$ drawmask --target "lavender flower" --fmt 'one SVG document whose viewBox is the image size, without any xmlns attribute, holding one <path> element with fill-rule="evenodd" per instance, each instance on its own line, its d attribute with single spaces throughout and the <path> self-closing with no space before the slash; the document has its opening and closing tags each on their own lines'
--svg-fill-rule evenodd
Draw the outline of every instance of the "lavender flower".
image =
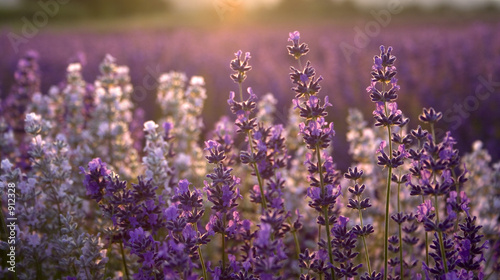
<svg viewBox="0 0 500 280">
<path fill-rule="evenodd" d="M 227 213 L 232 211 L 237 204 L 236 199 L 240 197 L 239 191 L 236 187 L 240 180 L 237 178 L 230 175 L 232 169 L 228 169 L 217 161 L 213 162 L 218 164 L 214 169 L 213 173 L 206 176 L 212 180 L 212 185 L 205 181 L 205 191 L 207 191 L 207 199 L 213 203 L 212 209 L 221 213 Z M 214 158 L 214 154 L 221 150 L 219 143 L 212 141 L 207 141 L 205 149 L 209 151 L 211 155 L 206 157 L 210 160 Z"/>
<path fill-rule="evenodd" d="M 223 146 L 216 141 L 210 140 L 205 142 L 206 148 L 204 149 L 210 153 L 206 157 L 210 163 L 217 164 L 212 173 L 206 176 L 211 179 L 212 183 L 204 182 L 205 186 L 204 189 L 207 193 L 207 199 L 214 204 L 212 207 L 213 213 L 210 217 L 210 222 L 206 225 L 207 232 L 211 235 L 219 232 L 222 236 L 222 258 L 219 272 L 230 273 L 225 270 L 231 268 L 226 266 L 226 249 L 225 244 L 228 224 L 233 223 L 238 224 L 238 216 L 233 214 L 237 205 L 236 200 L 242 197 L 237 186 L 240 182 L 240 179 L 231 175 L 232 169 L 225 166 L 222 161 L 225 159 Z"/>
<path fill-rule="evenodd" d="M 230 68 L 237 73 L 231 75 L 231 77 L 235 83 L 241 84 L 246 78 L 246 72 L 247 72 L 252 69 L 252 67 L 248 65 L 248 62 L 251 57 L 250 53 L 246 52 L 243 60 L 241 60 L 242 51 L 240 49 L 239 51 L 235 53 L 236 58 L 230 62 Z"/>
<path fill-rule="evenodd" d="M 292 67 L 291 69 L 290 78 L 294 85 L 293 89 L 296 93 L 295 107 L 299 108 L 304 121 L 299 125 L 300 133 L 310 152 L 305 163 L 308 167 L 310 186 L 307 191 L 307 194 L 311 199 L 309 206 L 315 209 L 318 213 L 317 224 L 325 226 L 327 241 L 322 240 L 318 240 L 319 245 L 327 243 L 323 248 L 328 254 L 329 263 L 323 262 L 327 259 L 320 257 L 314 265 L 317 273 L 328 275 L 327 269 L 330 271 L 329 275 L 335 280 L 335 270 L 330 227 L 335 221 L 335 217 L 332 210 L 336 202 L 337 197 L 341 194 L 339 185 L 334 192 L 337 175 L 331 157 L 325 152 L 322 156 L 320 151 L 329 147 L 331 139 L 335 133 L 333 129 L 333 123 L 328 123 L 324 118 L 326 115 L 326 108 L 331 105 L 326 97 L 323 106 L 315 95 L 319 92 L 320 88 L 319 83 L 323 77 L 315 78 L 315 70 L 308 61 L 304 70 L 298 70 Z M 288 46 L 289 53 L 297 59 L 308 51 L 307 45 L 303 44 L 298 47 L 298 41 L 300 36 L 299 32 L 289 33 L 294 46 Z M 321 249 L 316 256 L 324 256 Z M 299 59 L 299 67 L 302 67 Z M 316 158 L 314 162 L 313 156 Z M 325 160 L 323 164 L 322 159 Z"/>
<path fill-rule="evenodd" d="M 349 220 L 347 217 L 339 216 L 338 223 L 334 225 L 331 231 L 332 235 L 332 244 L 334 249 L 334 260 L 340 264 L 339 267 L 335 267 L 335 271 L 339 277 L 351 278 L 358 275 L 357 271 L 362 265 L 360 264 L 354 265 L 353 261 L 358 254 L 357 252 L 353 252 L 353 250 L 356 246 L 356 235 L 351 228 L 351 230 L 347 230 L 347 223 Z"/>
<path fill-rule="evenodd" d="M 260 224 L 260 229 L 257 233 L 254 243 L 254 248 L 255 246 L 257 256 L 255 262 L 255 273 L 260 276 L 260 279 L 265 279 L 274 280 L 281 279 L 281 277 L 275 277 L 276 271 L 279 271 L 283 266 L 282 261 L 286 259 L 286 255 L 283 250 L 283 243 L 280 242 L 280 240 L 272 240 L 272 225 L 265 222 Z"/>
<path fill-rule="evenodd" d="M 117 170 L 125 178 L 130 179 L 134 178 L 138 171 L 137 151 L 132 148 L 133 144 L 130 134 L 128 125 L 131 121 L 133 105 L 130 100 L 130 96 L 133 90 L 132 86 L 128 80 L 128 68 L 117 66 L 113 57 L 108 54 L 100 65 L 101 74 L 95 82 L 94 97 L 94 104 L 96 104 L 88 124 L 88 130 L 85 134 L 89 137 L 82 145 L 81 149 L 91 151 L 89 158 L 99 157 L 103 157 L 104 161 Z"/>
<path fill-rule="evenodd" d="M 193 76 L 187 85 L 187 76 L 183 73 L 170 71 L 172 72 L 160 75 L 157 98 L 163 114 L 162 122 L 167 122 L 172 124 L 169 134 L 172 138 L 169 142 L 171 150 L 176 152 L 172 157 L 171 162 L 176 168 L 172 170 L 175 178 L 186 178 L 191 181 L 197 183 L 201 183 L 200 178 L 209 170 L 203 158 L 203 150 L 198 144 L 204 125 L 201 115 L 203 108 L 205 99 L 207 98 L 204 79 L 199 76 Z"/>
<path fill-rule="evenodd" d="M 400 166 L 404 164 L 404 160 L 410 155 L 406 151 L 404 145 L 400 145 L 397 151 L 393 150 L 393 141 L 401 143 L 410 142 L 409 138 L 393 133 L 393 129 L 402 128 L 409 122 L 409 119 L 405 118 L 395 102 L 398 96 L 397 91 L 401 88 L 397 85 L 396 72 L 396 68 L 394 64 L 396 57 L 392 55 L 392 47 L 387 48 L 380 46 L 380 55 L 374 57 L 374 63 L 371 74 L 371 85 L 365 89 L 370 95 L 372 101 L 376 103 L 376 108 L 373 112 L 376 126 L 386 127 L 388 139 L 388 153 L 385 152 L 386 141 L 382 141 L 377 152 L 381 154 L 377 157 L 379 165 L 387 167 L 388 171 L 386 190 L 386 197 L 384 237 L 384 279 L 388 278 L 388 269 L 389 259 L 388 254 L 389 244 L 389 211 L 391 188 L 391 182 L 393 179 L 393 171 Z M 399 253 L 400 275 L 403 275 L 402 234 L 402 230 L 401 223 L 398 223 L 399 231 Z M 402 180 L 396 180 L 398 183 L 398 203 L 397 208 L 400 213 L 400 187 Z M 401 218 L 396 220 L 403 222 Z M 387 89 L 389 83 L 391 87 Z M 404 215 L 399 214 L 402 218 Z"/>
<path fill-rule="evenodd" d="M 355 225 L 351 230 L 352 233 L 361 238 L 364 247 L 366 264 L 367 266 L 367 272 L 365 273 L 365 277 L 370 278 L 372 271 L 369 256 L 368 248 L 366 244 L 366 237 L 374 232 L 373 225 L 370 224 L 364 225 L 363 220 L 362 211 L 372 206 L 369 198 L 361 199 L 363 193 L 366 187 L 363 185 L 359 186 L 356 182 L 361 178 L 363 174 L 363 170 L 359 170 L 355 167 L 353 168 L 349 168 L 347 173 L 343 174 L 345 178 L 351 180 L 355 185 L 348 188 L 349 192 L 356 198 L 349 199 L 348 208 L 357 209 L 359 214 L 360 225 Z M 381 273 L 377 274 L 373 270 L 373 277 L 381 277 Z"/>
<path fill-rule="evenodd" d="M 127 242 L 128 245 L 131 249 L 131 253 L 137 255 L 139 259 L 139 261 L 142 265 L 138 272 L 139 273 L 134 274 L 134 278 L 139 279 L 150 279 L 155 278 L 162 277 L 162 265 L 158 250 L 159 242 L 156 241 L 140 227 L 128 233 L 130 237 Z"/>
<path fill-rule="evenodd" d="M 166 140 L 163 134 L 157 132 L 158 125 L 153 121 L 144 122 L 144 130 L 146 133 L 146 142 L 144 150 L 146 151 L 147 155 L 142 159 L 143 163 L 146 167 L 146 179 L 152 179 L 152 184 L 163 190 L 163 195 L 167 197 L 171 196 L 172 188 L 173 172 L 169 165 L 168 158 L 170 151 L 170 144 Z"/>
<path fill-rule="evenodd" d="M 469 275 L 473 272 L 473 278 L 477 279 L 481 278 L 481 262 L 485 262 L 484 254 L 483 250 L 487 248 L 487 242 L 480 244 L 483 235 L 477 234 L 482 226 L 476 226 L 476 217 L 467 216 L 464 223 L 460 225 L 460 228 L 463 233 L 463 236 L 457 236 L 458 242 L 458 257 L 456 263 L 456 265 L 465 271 L 464 275 Z"/>
<path fill-rule="evenodd" d="M 309 49 L 307 45 L 308 44 L 303 43 L 299 45 L 300 35 L 301 34 L 297 31 L 293 31 L 295 32 L 290 32 L 289 35 L 288 41 L 292 42 L 293 46 L 287 46 L 290 55 L 294 56 L 297 60 L 298 59 L 302 56 L 308 53 Z"/>
<path fill-rule="evenodd" d="M 13 127 L 16 132 L 23 132 L 22 124 L 19 120 L 23 119 L 26 109 L 34 94 L 40 91 L 40 71 L 38 63 L 39 56 L 37 52 L 32 50 L 27 52 L 18 62 L 16 71 L 14 74 L 14 85 L 12 86 L 11 93 L 5 101 L 5 117 L 8 117 L 8 123 Z"/>
</svg>

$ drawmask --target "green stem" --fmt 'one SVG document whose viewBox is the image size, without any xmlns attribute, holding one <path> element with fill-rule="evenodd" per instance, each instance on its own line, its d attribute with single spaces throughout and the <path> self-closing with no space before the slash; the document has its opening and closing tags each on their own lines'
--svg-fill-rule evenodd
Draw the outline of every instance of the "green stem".
<svg viewBox="0 0 500 280">
<path fill-rule="evenodd" d="M 267 202 L 264 191 L 263 184 L 264 186 L 263 180 L 258 169 L 257 165 L 254 161 L 252 164 L 253 168 L 258 180 L 259 187 L 261 194 L 261 198 L 262 212 L 264 213 L 267 209 Z M 247 132 L 248 140 L 251 152 L 253 159 L 254 153 L 253 142 L 253 138 L 251 132 L 249 131 Z"/>
<path fill-rule="evenodd" d="M 484 280 L 488 280 L 491 275 L 493 275 L 494 272 L 495 274 L 495 270 L 492 270 L 485 278 L 484 276 Z"/>
<path fill-rule="evenodd" d="M 39 259 L 37 258 L 39 257 L 35 258 L 36 268 L 36 278 L 37 280 L 41 280 L 44 279 L 42 271 L 42 261 L 36 259 Z"/>
<path fill-rule="evenodd" d="M 333 266 L 333 257 L 330 232 L 330 227 L 328 215 L 328 211 L 327 207 L 323 207 L 323 212 L 325 219 L 325 228 L 327 237 L 328 245 L 328 250 L 330 262 Z M 335 273 L 333 267 L 331 267 L 331 271 L 332 279 L 335 280 Z"/>
<path fill-rule="evenodd" d="M 386 188 L 386 198 L 385 217 L 384 246 L 384 279 L 387 279 L 388 259 L 388 238 L 389 224 L 390 192 L 391 185 L 392 167 L 389 167 L 388 174 L 388 182 Z"/>
<path fill-rule="evenodd" d="M 391 189 L 392 167 L 393 166 L 389 166 L 388 171 L 387 183 L 386 190 L 386 201 L 385 214 L 384 247 L 384 280 L 387 280 L 388 274 L 388 241 L 389 223 L 390 195 Z M 392 161 L 392 157 L 393 159 L 392 152 L 391 128 L 390 124 L 387 128 L 388 132 L 389 156 Z M 387 103 L 385 103 L 385 111 L 387 116 Z"/>
<path fill-rule="evenodd" d="M 221 233 L 222 237 L 221 239 L 222 241 L 222 270 L 224 270 L 226 266 L 226 260 L 225 243 L 225 233 Z M 225 230 L 226 226 L 226 213 L 224 213 L 223 216 L 223 227 Z"/>
<path fill-rule="evenodd" d="M 398 182 L 397 189 L 398 196 L 397 197 L 397 211 L 398 213 L 401 212 L 401 208 L 400 197 L 399 193 L 400 195 L 400 187 L 401 183 L 399 182 Z M 401 172 L 399 172 L 399 175 L 401 175 Z"/>
<path fill-rule="evenodd" d="M 447 264 L 443 238 L 443 235 L 441 231 L 439 230 L 438 229 L 439 242 L 441 253 L 441 257 L 443 262 L 444 270 L 445 268 L 445 273 L 448 273 L 448 268 Z M 441 223 L 440 222 L 439 217 L 439 208 L 437 202 L 437 195 L 434 195 L 435 200 L 436 218 L 437 224 Z"/>
<path fill-rule="evenodd" d="M 197 251 L 198 251 L 199 258 L 202 268 L 202 272 L 203 278 L 204 280 L 208 280 L 206 268 L 203 257 L 201 249 L 201 245 L 198 245 Z M 198 232 L 198 228 L 196 223 L 193 223 L 194 228 L 196 232 Z"/>
<path fill-rule="evenodd" d="M 432 140 L 434 144 L 436 140 L 435 137 L 435 132 L 434 123 L 431 123 L 430 126 L 431 128 L 431 130 Z"/>
<path fill-rule="evenodd" d="M 112 247 L 112 241 L 111 243 L 112 238 L 111 236 L 107 251 L 106 252 L 106 256 L 108 259 L 109 260 L 110 258 L 110 254 Z M 105 265 L 104 269 L 104 273 L 103 276 L 105 277 L 106 275 L 109 261 L 108 261 Z"/>
<path fill-rule="evenodd" d="M 425 231 L 425 250 L 426 254 L 425 261 L 427 266 L 429 266 L 429 254 L 428 250 L 429 246 L 428 241 L 428 233 L 429 232 Z M 419 149 L 422 148 L 422 144 L 420 140 L 418 140 L 417 145 Z M 422 203 L 424 203 L 425 202 L 424 197 L 425 196 L 421 195 Z"/>
<path fill-rule="evenodd" d="M 242 83 L 238 83 L 239 87 L 240 102 L 241 101 L 243 101 L 243 97 L 242 90 L 243 92 L 242 87 Z"/>
<path fill-rule="evenodd" d="M 292 229 L 291 232 L 293 236 L 295 245 L 295 248 L 297 260 L 301 259 L 300 258 L 300 244 L 298 240 L 297 233 L 296 229 Z M 287 220 L 291 227 L 293 227 L 293 224 L 290 217 L 287 217 Z M 284 204 L 283 205 L 283 209 L 285 213 L 288 213 Z M 300 274 L 304 273 L 303 272 L 303 270 L 301 267 L 300 269 Z"/>
<path fill-rule="evenodd" d="M 255 162 L 251 163 L 258 180 L 259 187 L 261 194 L 261 198 L 262 212 L 265 213 L 263 212 L 267 210 L 267 203 L 263 187 L 263 180 L 258 169 L 257 165 Z M 254 152 L 253 143 L 253 139 L 252 135 L 250 131 L 247 132 L 248 141 L 250 148 L 251 153 L 253 158 Z M 243 102 L 242 85 L 242 83 L 238 83 L 239 87 L 240 101 Z"/>
<path fill-rule="evenodd" d="M 364 235 L 361 236 L 364 248 L 365 254 L 365 258 L 367 265 L 368 269 L 368 273 L 371 274 L 372 271 L 371 268 L 370 262 L 368 249 L 366 244 L 366 240 Z M 360 223 L 361 228 L 363 228 L 363 222 L 362 213 L 361 209 L 358 209 L 359 213 Z M 360 200 L 360 196 L 358 194 L 358 200 Z"/>
<path fill-rule="evenodd" d="M 400 266 L 400 279 L 402 280 L 404 279 L 403 262 L 403 257 L 402 238 L 403 238 L 402 233 L 402 225 L 400 224 L 398 224 L 399 238 L 399 246 Z M 397 191 L 397 210 L 399 214 L 401 212 L 400 193 L 400 188 L 401 184 L 402 183 L 398 182 Z M 399 175 L 401 175 L 401 171 L 400 170 Z"/>
<path fill-rule="evenodd" d="M 126 278 L 127 280 L 131 279 L 130 278 L 127 266 L 126 261 L 123 245 L 123 241 L 121 239 L 119 245 L 120 245 L 120 249 L 122 257 L 122 262 L 124 267 Z"/>
<path fill-rule="evenodd" d="M 297 233 L 296 235 L 296 230 L 294 230 L 296 229 L 292 230 L 292 234 L 294 239 L 296 250 L 296 255 L 298 261 L 300 258 L 300 244 L 298 240 Z M 301 267 L 300 269 L 300 274 L 304 273 L 303 272 L 303 270 Z"/>
<path fill-rule="evenodd" d="M 333 256 L 331 243 L 330 228 L 328 212 L 328 208 L 324 206 L 322 208 L 325 221 L 325 227 L 328 245 L 328 250 L 330 263 L 333 265 Z M 318 170 L 320 180 L 320 184 L 321 192 L 322 196 L 325 195 L 325 188 L 323 178 L 323 173 L 321 157 L 320 152 L 319 145 L 316 145 L 316 151 Z M 333 267 L 331 267 L 331 271 L 332 279 L 335 280 L 335 273 Z"/>
<path fill-rule="evenodd" d="M 490 265 L 491 261 L 494 258 L 492 257 L 493 251 L 488 258 L 488 259 L 484 265 L 484 271 L 486 272 L 488 269 Z M 488 273 L 490 274 L 483 279 L 486 280 L 491 274 L 495 272 L 495 271 L 492 266 L 492 270 L 491 273 Z"/>
<path fill-rule="evenodd" d="M 318 224 L 318 242 L 321 240 L 321 226 L 322 225 Z M 320 249 L 321 249 L 318 243 L 318 251 Z"/>
<path fill-rule="evenodd" d="M 428 232 L 425 232 L 425 244 L 426 248 L 425 246 L 426 256 L 426 265 L 429 266 L 429 251 Z"/>
<path fill-rule="evenodd" d="M 110 257 L 111 249 L 112 249 L 113 233 L 115 229 L 115 227 L 113 224 L 113 230 L 111 232 L 110 239 L 108 247 L 106 254 L 106 256 L 108 259 L 109 261 Z M 104 273 L 103 275 L 105 278 L 107 270 L 109 262 L 110 261 L 106 262 L 104 269 Z M 114 208 L 113 207 L 111 214 L 111 218 L 114 214 Z"/>
<path fill-rule="evenodd" d="M 402 280 L 404 279 L 403 262 L 403 256 L 402 239 L 402 227 L 400 223 L 399 226 L 399 247 L 400 265 L 400 279 Z"/>
<path fill-rule="evenodd" d="M 453 168 L 452 167 L 451 171 L 454 181 L 456 193 L 457 194 L 456 201 L 457 205 L 460 205 L 461 201 L 459 189 L 459 185 L 456 174 Z M 459 214 L 460 214 L 457 210 L 457 217 L 455 221 L 455 231 L 459 230 L 458 229 L 459 219 Z"/>
<path fill-rule="evenodd" d="M 425 235 L 425 244 L 426 260 L 426 265 L 429 266 L 429 250 L 428 237 L 428 233 L 426 230 Z M 421 197 L 422 199 L 422 203 L 425 203 L 423 194 Z"/>
</svg>

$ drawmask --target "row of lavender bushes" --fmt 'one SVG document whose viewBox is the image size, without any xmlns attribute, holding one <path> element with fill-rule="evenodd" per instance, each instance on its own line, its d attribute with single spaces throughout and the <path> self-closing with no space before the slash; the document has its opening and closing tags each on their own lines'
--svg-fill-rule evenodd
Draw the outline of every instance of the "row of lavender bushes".
<svg viewBox="0 0 500 280">
<path fill-rule="evenodd" d="M 495 161 L 500 160 L 500 151 L 497 144 L 500 138 L 500 125 L 491 125 L 500 117 L 500 111 L 495 109 L 500 103 L 499 87 L 500 67 L 500 24 L 494 21 L 467 20 L 453 23 L 438 21 L 433 24 L 395 18 L 376 35 L 370 31 L 364 38 L 357 30 L 363 31 L 371 25 L 355 19 L 324 23 L 306 24 L 301 28 L 314 52 L 309 55 L 318 72 L 328 76 L 328 83 L 323 83 L 320 96 L 329 95 L 336 98 L 332 108 L 336 113 L 329 116 L 332 121 L 334 117 L 337 134 L 346 135 L 347 127 L 344 119 L 350 107 L 357 107 L 366 116 L 371 114 L 373 104 L 367 103 L 364 89 L 371 73 L 361 70 L 370 68 L 374 49 L 383 44 L 392 45 L 397 51 L 399 61 L 398 70 L 402 78 L 400 84 L 405 90 L 405 98 L 397 103 L 405 108 L 405 115 L 416 121 L 423 107 L 433 107 L 443 113 L 443 118 L 437 125 L 436 130 L 441 138 L 448 129 L 461 140 L 457 145 L 461 152 L 470 151 L 471 144 L 477 139 L 481 139 Z M 53 85 L 58 84 L 64 75 L 68 63 L 78 62 L 82 63 L 82 75 L 86 81 L 93 81 L 99 73 L 98 66 L 105 54 L 110 53 L 121 63 L 130 67 L 130 78 L 134 88 L 132 101 L 143 108 L 156 101 L 157 79 L 161 73 L 177 68 L 189 75 L 202 75 L 205 79 L 205 87 L 210 93 L 205 101 L 203 118 L 207 126 L 205 133 L 214 126 L 221 114 L 230 114 L 229 110 L 219 110 L 219 104 L 225 103 L 232 81 L 226 77 L 231 73 L 226 64 L 236 49 L 243 48 L 252 52 L 252 64 L 257 70 L 248 77 L 247 82 L 260 95 L 271 91 L 278 102 L 276 116 L 279 122 L 285 122 L 290 101 L 289 92 L 290 84 L 287 75 L 289 58 L 281 45 L 275 43 L 275 39 L 288 31 L 288 27 L 267 24 L 235 25 L 226 22 L 207 28 L 182 27 L 169 29 L 126 28 L 122 30 L 58 30 L 42 29 L 33 37 L 16 46 L 8 39 L 10 31 L 20 35 L 18 30 L 0 29 L 0 50 L 0 95 L 5 99 L 13 81 L 12 77 L 19 55 L 30 49 L 36 49 L 40 54 L 39 64 L 42 73 L 41 88 L 44 93 Z M 333 144 L 339 166 L 345 170 L 349 165 L 348 144 L 344 137 L 337 137 Z M 147 119 L 157 120 L 161 111 L 155 108 L 146 112 Z M 343 44 L 348 44 L 354 48 L 343 50 Z"/>
<path fill-rule="evenodd" d="M 358 109 L 351 109 L 347 118 L 349 151 L 355 163 L 344 173 L 337 169 L 331 143 L 336 136 L 332 122 L 326 120 L 328 108 L 337 100 L 317 97 L 324 80 L 304 57 L 310 48 L 299 41 L 300 33 L 291 32 L 287 52 L 295 59 L 289 75 L 294 95 L 286 124 L 275 124 L 276 99 L 270 94 L 262 96 L 243 84 L 251 70 L 249 53 L 237 52 L 230 65 L 235 86 L 227 101 L 234 118 L 222 117 L 201 145 L 203 124 L 201 114 L 206 96 L 203 78 L 172 71 L 159 76 L 156 102 L 162 110 L 161 120 L 144 122 L 144 112 L 135 109 L 130 99 L 133 92 L 128 67 L 117 65 L 114 57 L 106 56 L 100 67 L 100 74 L 92 85 L 82 78 L 82 66 L 77 63 L 68 65 L 66 81 L 41 95 L 37 54 L 31 52 L 19 61 L 11 94 L 2 102 L 0 130 L 2 211 L 7 208 L 5 190 L 8 183 L 16 183 L 17 243 L 16 273 L 10 272 L 3 253 L 1 276 L 22 279 L 273 279 L 493 279 L 498 278 L 500 164 L 491 164 L 491 157 L 479 141 L 474 144 L 473 152 L 461 158 L 455 146 L 458 141 L 449 133 L 437 138 L 435 128 L 443 113 L 424 108 L 418 120 L 409 121 L 397 105 L 399 87 L 392 48 L 380 47 L 380 54 L 375 56 L 366 95 L 373 103 L 374 126 L 370 126 Z M 3 211 L 1 250 L 7 251 L 5 217 Z"/>
</svg>

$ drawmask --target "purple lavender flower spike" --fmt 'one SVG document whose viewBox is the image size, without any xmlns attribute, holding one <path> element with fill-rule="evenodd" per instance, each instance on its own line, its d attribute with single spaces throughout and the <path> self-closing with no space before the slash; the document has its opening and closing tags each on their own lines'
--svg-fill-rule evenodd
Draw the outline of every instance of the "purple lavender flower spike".
<svg viewBox="0 0 500 280">
<path fill-rule="evenodd" d="M 293 31 L 295 32 L 290 32 L 289 35 L 288 42 L 292 42 L 292 46 L 287 46 L 290 55 L 298 59 L 302 56 L 308 53 L 309 49 L 307 45 L 308 44 L 303 43 L 299 45 L 300 35 L 301 34 L 297 31 Z"/>
<path fill-rule="evenodd" d="M 95 199 L 98 203 L 103 197 L 103 192 L 106 187 L 107 183 L 107 177 L 112 173 L 106 168 L 106 164 L 102 162 L 100 158 L 95 158 L 88 163 L 89 170 L 88 174 L 83 167 L 79 167 L 82 174 L 85 174 L 84 182 L 83 183 L 87 190 L 87 194 L 90 198 Z"/>
<path fill-rule="evenodd" d="M 243 61 L 241 59 L 242 52 L 240 49 L 239 51 L 235 53 L 236 58 L 230 62 L 230 68 L 237 73 L 233 74 L 231 74 L 231 77 L 235 83 L 239 83 L 241 84 L 246 78 L 246 72 L 247 72 L 252 69 L 252 67 L 248 65 L 248 62 L 251 57 L 250 53 L 248 52 L 245 53 L 245 57 Z"/>
<path fill-rule="evenodd" d="M 432 205 L 431 200 L 427 200 L 419 206 L 417 208 L 417 218 L 419 222 L 423 222 L 427 217 L 431 215 L 431 214 L 434 210 L 434 208 Z"/>
</svg>

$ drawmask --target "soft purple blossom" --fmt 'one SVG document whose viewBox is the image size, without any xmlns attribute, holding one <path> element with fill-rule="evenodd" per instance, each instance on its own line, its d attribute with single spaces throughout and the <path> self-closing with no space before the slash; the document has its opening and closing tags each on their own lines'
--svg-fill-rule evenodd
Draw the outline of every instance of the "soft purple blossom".
<svg viewBox="0 0 500 280">
<path fill-rule="evenodd" d="M 431 200 L 425 200 L 425 202 L 418 206 L 417 207 L 417 218 L 419 222 L 421 222 L 429 216 L 435 209 L 432 205 L 432 204 Z"/>
<path fill-rule="evenodd" d="M 171 221 L 176 219 L 178 216 L 178 209 L 176 205 L 172 205 L 170 206 L 164 210 L 164 214 L 167 221 Z"/>
</svg>

